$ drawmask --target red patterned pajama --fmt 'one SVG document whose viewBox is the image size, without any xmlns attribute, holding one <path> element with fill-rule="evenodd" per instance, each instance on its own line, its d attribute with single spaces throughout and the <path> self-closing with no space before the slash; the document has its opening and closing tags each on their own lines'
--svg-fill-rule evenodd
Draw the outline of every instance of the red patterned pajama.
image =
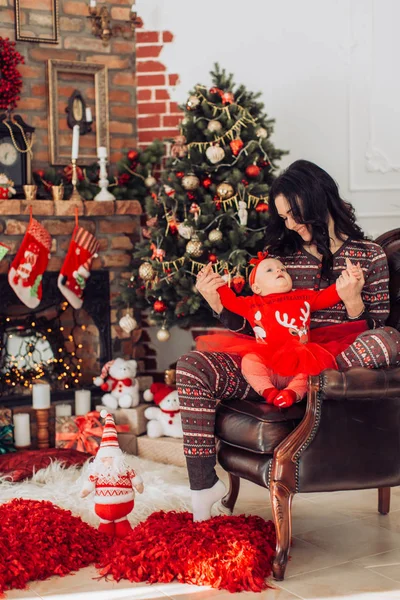
<svg viewBox="0 0 400 600">
<path fill-rule="evenodd" d="M 259 397 L 244 379 L 240 369 L 240 357 L 221 353 L 203 353 L 195 351 L 181 357 L 177 366 L 177 387 L 180 401 L 183 430 L 184 434 L 183 441 L 191 489 L 198 490 L 212 487 L 217 480 L 215 469 L 216 460 L 215 451 L 215 438 L 214 434 L 216 405 L 219 400 L 230 398 L 242 399 Z M 400 335 L 398 331 L 388 327 L 363 332 L 352 345 L 337 357 L 339 368 L 344 370 L 354 366 L 363 366 L 369 368 L 377 368 L 390 366 L 400 363 Z"/>
</svg>

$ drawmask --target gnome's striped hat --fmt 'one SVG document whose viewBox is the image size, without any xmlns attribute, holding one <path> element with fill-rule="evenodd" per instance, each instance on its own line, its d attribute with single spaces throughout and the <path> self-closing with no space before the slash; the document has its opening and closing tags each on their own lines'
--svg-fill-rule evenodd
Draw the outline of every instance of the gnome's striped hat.
<svg viewBox="0 0 400 600">
<path fill-rule="evenodd" d="M 115 425 L 113 416 L 105 410 L 101 410 L 100 416 L 105 419 L 105 423 L 103 431 L 101 444 L 99 449 L 97 453 L 97 457 L 114 457 L 122 455 L 122 452 L 119 446 L 116 427 Z"/>
</svg>

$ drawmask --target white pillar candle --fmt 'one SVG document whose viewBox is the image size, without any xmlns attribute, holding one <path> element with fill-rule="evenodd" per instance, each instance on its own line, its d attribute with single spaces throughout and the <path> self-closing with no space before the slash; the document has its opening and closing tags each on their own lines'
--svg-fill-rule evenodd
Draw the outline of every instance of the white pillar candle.
<svg viewBox="0 0 400 600">
<path fill-rule="evenodd" d="M 96 8 L 96 0 L 90 0 L 90 7 L 94 8 L 95 6 Z"/>
<path fill-rule="evenodd" d="M 35 410 L 41 409 L 46 409 L 50 408 L 50 385 L 47 383 L 38 383 L 33 384 L 32 389 L 32 405 Z"/>
<path fill-rule="evenodd" d="M 79 151 L 79 141 L 80 129 L 79 125 L 74 125 L 73 130 L 72 147 L 71 158 L 74 159 L 78 159 Z"/>
<path fill-rule="evenodd" d="M 30 421 L 30 415 L 27 413 L 18 413 L 13 415 L 14 431 L 14 441 L 16 447 L 26 447 L 31 444 Z"/>
<path fill-rule="evenodd" d="M 55 415 L 56 417 L 60 417 L 71 416 L 72 414 L 72 409 L 71 405 L 67 404 L 57 404 L 55 408 Z"/>
<path fill-rule="evenodd" d="M 89 123 L 93 122 L 92 121 L 92 112 L 90 107 L 87 107 L 85 112 L 86 114 L 86 121 Z"/>
<path fill-rule="evenodd" d="M 107 148 L 105 147 L 98 147 L 97 150 L 98 157 L 99 159 L 103 158 L 107 158 Z"/>
<path fill-rule="evenodd" d="M 90 412 L 91 406 L 91 394 L 90 390 L 76 390 L 75 393 L 75 415 L 82 415 L 86 414 Z"/>
</svg>

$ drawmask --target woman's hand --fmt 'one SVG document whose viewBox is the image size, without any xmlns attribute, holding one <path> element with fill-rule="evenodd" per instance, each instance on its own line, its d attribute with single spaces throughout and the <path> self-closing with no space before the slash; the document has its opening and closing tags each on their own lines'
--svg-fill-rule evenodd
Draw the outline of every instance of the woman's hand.
<svg viewBox="0 0 400 600">
<path fill-rule="evenodd" d="M 206 301 L 215 313 L 219 314 L 223 311 L 223 306 L 217 291 L 219 288 L 226 284 L 226 283 L 219 274 L 214 272 L 212 268 L 212 263 L 209 263 L 201 269 L 197 276 L 196 284 L 196 288 Z"/>
<path fill-rule="evenodd" d="M 353 265 L 350 260 L 346 257 L 346 268 L 339 277 L 336 282 L 336 288 L 339 296 L 344 303 L 348 314 L 350 318 L 358 316 L 362 313 L 365 308 L 361 296 L 361 292 L 365 283 L 364 275 L 359 262 L 357 265 Z"/>
</svg>

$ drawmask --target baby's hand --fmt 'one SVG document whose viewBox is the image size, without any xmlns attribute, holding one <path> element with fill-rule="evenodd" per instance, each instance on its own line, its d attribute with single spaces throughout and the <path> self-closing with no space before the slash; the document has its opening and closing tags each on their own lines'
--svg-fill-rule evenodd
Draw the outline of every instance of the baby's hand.
<svg viewBox="0 0 400 600">
<path fill-rule="evenodd" d="M 353 275 L 357 280 L 361 280 L 363 276 L 363 273 L 359 262 L 355 265 L 352 263 L 350 259 L 346 257 L 346 271 L 347 271 L 349 275 Z"/>
</svg>

